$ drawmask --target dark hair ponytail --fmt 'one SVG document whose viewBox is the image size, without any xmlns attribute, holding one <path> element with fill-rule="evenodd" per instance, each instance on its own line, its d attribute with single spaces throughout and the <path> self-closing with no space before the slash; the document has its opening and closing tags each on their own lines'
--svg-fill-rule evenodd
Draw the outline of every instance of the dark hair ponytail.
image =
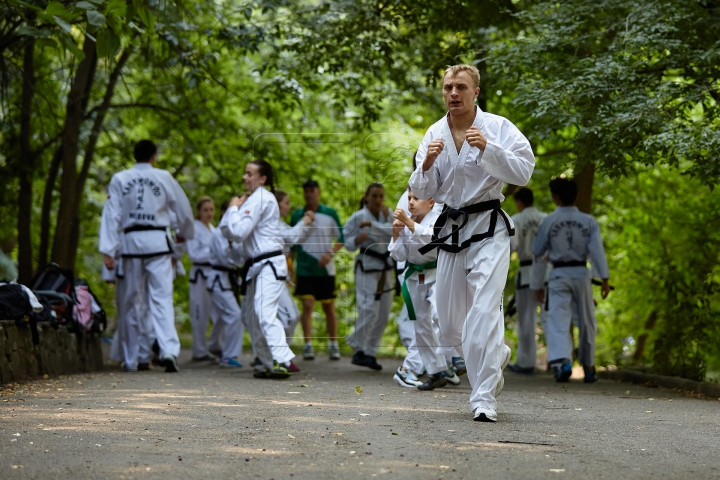
<svg viewBox="0 0 720 480">
<path fill-rule="evenodd" d="M 361 200 L 360 203 L 359 210 L 363 209 L 365 206 L 366 202 L 366 198 L 371 192 L 374 188 L 380 188 L 384 189 L 384 185 L 382 183 L 376 182 L 372 182 L 367 188 L 364 195 Z"/>
<path fill-rule="evenodd" d="M 266 161 L 262 159 L 257 159 L 250 162 L 250 164 L 256 165 L 258 168 L 258 174 L 261 176 L 266 176 L 265 186 L 268 186 L 273 194 L 275 193 L 274 182 L 274 175 L 272 166 Z"/>
</svg>

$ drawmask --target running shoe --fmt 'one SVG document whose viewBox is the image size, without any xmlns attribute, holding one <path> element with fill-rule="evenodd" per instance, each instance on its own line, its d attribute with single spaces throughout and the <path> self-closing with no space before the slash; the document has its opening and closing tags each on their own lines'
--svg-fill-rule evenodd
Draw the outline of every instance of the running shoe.
<svg viewBox="0 0 720 480">
<path fill-rule="evenodd" d="M 295 362 L 289 361 L 287 365 L 286 366 L 288 370 L 289 371 L 295 373 L 293 372 L 298 372 L 301 370 L 293 363 Z"/>
<path fill-rule="evenodd" d="M 179 372 L 179 368 L 176 357 L 167 353 L 162 359 L 162 365 L 165 366 L 165 372 L 168 373 Z"/>
<path fill-rule="evenodd" d="M 418 386 L 418 390 L 427 391 L 433 390 L 437 388 L 445 386 L 447 383 L 447 378 L 441 373 L 432 374 L 428 376 L 426 382 Z"/>
<path fill-rule="evenodd" d="M 583 366 L 584 372 L 584 383 L 595 383 L 598 379 L 596 371 L 596 368 L 593 366 Z"/>
<path fill-rule="evenodd" d="M 449 370 L 439 373 L 442 375 L 446 378 L 447 382 L 455 386 L 460 385 L 461 381 L 457 374 L 452 370 L 450 368 Z"/>
<path fill-rule="evenodd" d="M 521 367 L 516 364 L 509 364 L 507 367 L 508 370 L 513 373 L 528 375 L 533 375 L 534 373 L 534 367 Z"/>
<path fill-rule="evenodd" d="M 354 353 L 352 358 L 351 361 L 352 364 L 361 366 L 365 366 L 365 355 L 363 351 L 359 350 Z"/>
<path fill-rule="evenodd" d="M 287 368 L 281 365 L 276 361 L 274 361 L 273 370 L 267 369 L 261 372 L 256 371 L 253 375 L 254 378 L 265 379 L 284 379 L 289 377 L 293 374 L 289 372 Z"/>
<path fill-rule="evenodd" d="M 422 385 L 422 382 L 418 381 L 416 376 L 411 372 L 404 367 L 400 366 L 396 372 L 393 378 L 393 380 L 401 386 L 410 388 L 414 388 Z"/>
<path fill-rule="evenodd" d="M 262 363 L 259 357 L 255 357 L 250 364 L 250 366 L 256 367 L 254 366 L 262 365 Z"/>
<path fill-rule="evenodd" d="M 568 382 L 572 374 L 572 363 L 568 360 L 566 360 L 561 363 L 557 363 L 553 365 L 554 375 L 556 382 L 560 383 L 564 383 Z"/>
<path fill-rule="evenodd" d="M 329 347 L 329 359 L 332 360 L 340 360 L 341 356 L 339 346 L 331 345 Z"/>
<path fill-rule="evenodd" d="M 452 369 L 457 376 L 461 376 L 467 374 L 466 363 L 462 357 L 452 357 Z"/>
<path fill-rule="evenodd" d="M 305 345 L 303 348 L 303 358 L 306 360 L 314 360 L 315 358 L 315 353 L 313 348 L 312 345 Z"/>
<path fill-rule="evenodd" d="M 222 351 L 220 350 L 214 350 L 210 349 L 209 352 L 209 354 L 213 356 L 217 359 L 221 358 L 222 356 Z"/>
<path fill-rule="evenodd" d="M 481 410 L 477 407 L 474 412 L 474 421 L 496 423 L 497 421 L 497 416 L 496 412 L 492 411 Z"/>
<path fill-rule="evenodd" d="M 221 367 L 236 367 L 234 368 L 242 367 L 242 364 L 236 360 L 232 358 L 226 357 L 224 357 L 220 359 L 219 364 Z"/>
</svg>

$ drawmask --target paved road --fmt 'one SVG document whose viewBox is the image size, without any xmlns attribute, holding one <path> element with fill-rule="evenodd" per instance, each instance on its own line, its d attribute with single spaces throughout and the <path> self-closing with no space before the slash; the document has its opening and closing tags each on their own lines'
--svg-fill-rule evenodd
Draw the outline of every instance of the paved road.
<svg viewBox="0 0 720 480">
<path fill-rule="evenodd" d="M 246 478 L 277 479 L 422 478 L 467 479 L 549 478 L 556 479 L 600 478 L 720 478 L 720 400 L 695 399 L 673 392 L 605 381 L 589 386 L 576 380 L 559 386 L 548 376 L 523 377 L 507 373 L 497 424 L 474 423 L 467 403 L 469 388 L 465 377 L 461 386 L 423 392 L 398 387 L 390 377 L 394 360 L 384 360 L 385 371 L 378 373 L 351 366 L 347 358 L 335 363 L 321 357 L 312 362 L 297 362 L 303 371 L 287 381 L 255 380 L 249 367 L 231 371 L 210 365 L 191 364 L 184 352 L 180 374 L 167 374 L 159 370 L 131 374 L 113 370 L 102 373 L 43 380 L 2 397 L 0 404 L 0 474 L 3 479 L 25 478 L 204 479 Z"/>
</svg>

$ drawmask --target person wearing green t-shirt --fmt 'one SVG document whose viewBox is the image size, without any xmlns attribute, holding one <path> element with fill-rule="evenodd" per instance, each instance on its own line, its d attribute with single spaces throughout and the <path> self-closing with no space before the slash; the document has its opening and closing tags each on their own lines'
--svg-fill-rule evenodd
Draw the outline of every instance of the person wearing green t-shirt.
<svg viewBox="0 0 720 480">
<path fill-rule="evenodd" d="M 320 186 L 315 180 L 309 180 L 303 184 L 304 199 L 306 203 L 305 207 L 294 212 L 291 217 L 291 227 L 301 221 L 307 209 L 316 213 L 311 233 L 304 242 L 291 248 L 295 254 L 296 270 L 296 285 L 295 295 L 301 299 L 303 308 L 301 318 L 305 343 L 303 350 L 303 359 L 308 360 L 315 359 L 315 353 L 311 342 L 312 334 L 312 317 L 315 301 L 320 301 L 326 318 L 329 341 L 329 359 L 340 360 L 340 352 L 337 338 L 338 332 L 338 324 L 334 304 L 336 293 L 335 278 L 336 272 L 333 257 L 344 245 L 343 228 L 336 211 L 328 206 L 320 204 Z"/>
</svg>

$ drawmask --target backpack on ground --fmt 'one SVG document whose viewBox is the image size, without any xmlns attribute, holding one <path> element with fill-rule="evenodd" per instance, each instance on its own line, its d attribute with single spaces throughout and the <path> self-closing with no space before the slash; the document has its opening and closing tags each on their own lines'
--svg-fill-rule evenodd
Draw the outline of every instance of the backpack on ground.
<svg viewBox="0 0 720 480">
<path fill-rule="evenodd" d="M 77 302 L 74 276 L 72 271 L 61 267 L 57 264 L 53 262 L 48 264 L 38 272 L 30 283 L 29 287 L 35 293 L 38 298 L 43 298 L 50 304 L 56 315 L 58 324 L 73 328 L 77 326 L 73 316 L 73 308 Z"/>
</svg>

